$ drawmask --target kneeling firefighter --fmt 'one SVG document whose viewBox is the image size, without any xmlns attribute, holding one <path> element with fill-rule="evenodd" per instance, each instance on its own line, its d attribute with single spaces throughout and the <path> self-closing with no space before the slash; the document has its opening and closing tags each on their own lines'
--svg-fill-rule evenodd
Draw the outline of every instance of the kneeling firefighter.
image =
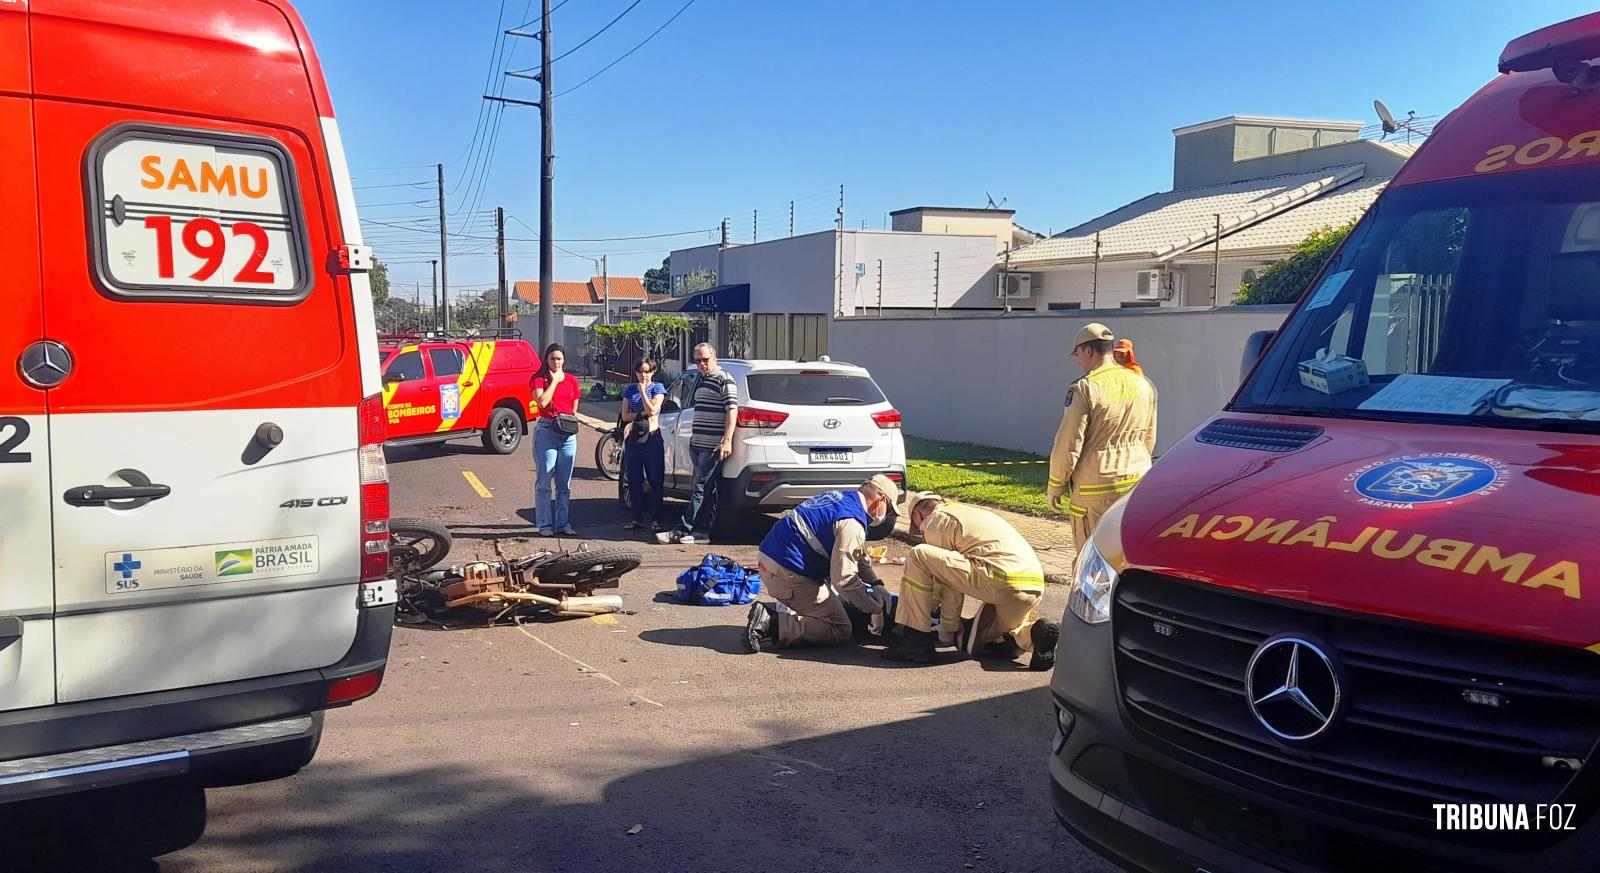
<svg viewBox="0 0 1600 873">
<path fill-rule="evenodd" d="M 833 645 L 849 642 L 855 630 L 846 604 L 870 617 L 874 632 L 881 632 L 890 615 L 891 594 L 877 579 L 863 553 L 868 529 L 884 520 L 893 509 L 900 493 L 896 484 L 884 475 L 877 475 L 853 491 L 828 491 L 787 511 L 760 544 L 760 573 L 769 593 L 787 609 L 779 610 L 761 601 L 752 604 L 742 638 L 748 652 L 799 645 Z"/>
<path fill-rule="evenodd" d="M 934 493 L 912 493 L 906 504 L 912 534 L 921 534 L 924 542 L 914 547 L 905 566 L 896 613 L 900 637 L 883 655 L 887 659 L 932 664 L 937 641 L 931 625 L 934 608 L 941 610 L 940 633 L 946 644 L 960 645 L 968 654 L 1014 659 L 1025 651 L 1031 653 L 1029 668 L 1048 671 L 1053 665 L 1059 624 L 1037 616 L 1037 605 L 1045 586 L 1043 567 L 1027 540 L 998 515 L 974 506 L 948 502 Z M 960 608 L 966 595 L 984 603 L 976 617 L 963 623 Z"/>
</svg>

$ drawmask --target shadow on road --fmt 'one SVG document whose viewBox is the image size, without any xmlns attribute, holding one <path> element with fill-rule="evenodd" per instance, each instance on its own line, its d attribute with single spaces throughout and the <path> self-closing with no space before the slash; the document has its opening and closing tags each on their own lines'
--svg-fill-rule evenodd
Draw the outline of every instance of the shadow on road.
<svg viewBox="0 0 1600 873">
<path fill-rule="evenodd" d="M 380 774 L 350 763 L 313 764 L 313 770 L 285 783 L 273 808 L 233 806 L 213 817 L 208 835 L 199 846 L 162 860 L 163 873 L 248 870 L 357 871 L 581 871 L 585 873 L 641 873 L 645 871 L 762 871 L 895 873 L 932 870 L 983 871 L 1110 870 L 1060 831 L 1048 806 L 1044 758 L 1053 723 L 1047 689 L 1039 688 L 942 708 L 906 720 L 815 737 L 792 738 L 785 723 L 755 725 L 770 742 L 740 751 L 694 751 L 716 748 L 716 735 L 678 736 L 672 744 L 584 751 L 560 774 L 570 779 L 598 754 L 631 773 L 607 782 L 592 801 L 571 802 L 557 796 L 559 780 L 513 755 L 487 755 L 471 768 L 432 765 L 425 741 L 408 751 L 403 771 Z"/>
</svg>

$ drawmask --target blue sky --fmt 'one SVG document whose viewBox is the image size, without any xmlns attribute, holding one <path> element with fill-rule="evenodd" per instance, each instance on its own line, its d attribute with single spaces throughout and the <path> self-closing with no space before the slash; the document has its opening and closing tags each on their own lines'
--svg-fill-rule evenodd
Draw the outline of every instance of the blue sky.
<svg viewBox="0 0 1600 873">
<path fill-rule="evenodd" d="M 964 3 L 951 0 L 694 0 L 676 21 L 627 59 L 556 103 L 556 227 L 558 279 L 585 279 L 600 253 L 609 253 L 611 273 L 637 275 L 674 248 L 711 240 L 709 232 L 633 241 L 566 242 L 709 229 L 728 217 L 734 241 L 749 241 L 755 210 L 761 239 L 787 234 L 789 201 L 795 200 L 799 231 L 831 228 L 841 183 L 848 225 L 882 226 L 886 212 L 915 205 L 983 206 L 988 191 L 1033 229 L 1059 231 L 1152 192 L 1171 188 L 1171 128 L 1235 113 L 1373 121 L 1371 99 L 1382 98 L 1398 114 L 1443 115 L 1492 76 L 1500 49 L 1513 36 L 1590 11 L 1582 2 L 1502 2 L 1146 3 Z M 506 107 L 494 138 L 474 135 L 498 33 L 537 15 L 537 1 L 501 0 L 298 0 L 325 68 L 365 217 L 408 229 L 367 224 L 372 243 L 399 285 L 429 281 L 428 252 L 437 248 L 432 164 L 446 162 L 451 253 L 451 288 L 488 288 L 496 278 L 490 213 L 496 205 L 537 227 L 538 115 L 532 108 Z M 683 6 L 686 0 L 642 0 L 614 26 L 553 67 L 556 93 L 576 85 L 642 41 Z M 568 0 L 553 16 L 554 52 L 565 52 L 612 20 L 634 0 Z M 533 231 L 509 220 L 509 278 L 534 279 L 539 272 Z M 510 38 L 502 68 L 537 64 L 537 41 Z M 506 96 L 536 99 L 538 83 L 507 79 Z"/>
</svg>

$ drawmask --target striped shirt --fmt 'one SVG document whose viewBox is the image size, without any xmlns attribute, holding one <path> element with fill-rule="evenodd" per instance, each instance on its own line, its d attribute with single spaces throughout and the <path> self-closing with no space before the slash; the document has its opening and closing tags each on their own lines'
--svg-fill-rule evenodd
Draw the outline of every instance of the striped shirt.
<svg viewBox="0 0 1600 873">
<path fill-rule="evenodd" d="M 717 448 L 727 431 L 727 411 L 738 407 L 738 394 L 735 380 L 724 371 L 719 370 L 700 378 L 693 396 L 694 414 L 690 445 L 697 448 Z"/>
</svg>

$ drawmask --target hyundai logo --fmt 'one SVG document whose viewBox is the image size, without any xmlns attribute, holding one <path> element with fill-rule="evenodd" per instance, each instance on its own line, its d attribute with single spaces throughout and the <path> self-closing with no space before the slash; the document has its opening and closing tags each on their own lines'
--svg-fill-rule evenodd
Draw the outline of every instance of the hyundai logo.
<svg viewBox="0 0 1600 873">
<path fill-rule="evenodd" d="M 1310 740 L 1325 733 L 1338 717 L 1342 700 L 1342 690 L 1338 671 L 1332 659 L 1317 645 L 1303 639 L 1285 636 L 1268 640 L 1254 652 L 1246 668 L 1246 696 L 1252 713 L 1260 724 L 1279 739 L 1294 742 Z"/>
<path fill-rule="evenodd" d="M 822 421 L 822 426 L 827 429 L 836 429 L 841 426 L 841 421 L 834 418 L 830 418 Z"/>
</svg>

